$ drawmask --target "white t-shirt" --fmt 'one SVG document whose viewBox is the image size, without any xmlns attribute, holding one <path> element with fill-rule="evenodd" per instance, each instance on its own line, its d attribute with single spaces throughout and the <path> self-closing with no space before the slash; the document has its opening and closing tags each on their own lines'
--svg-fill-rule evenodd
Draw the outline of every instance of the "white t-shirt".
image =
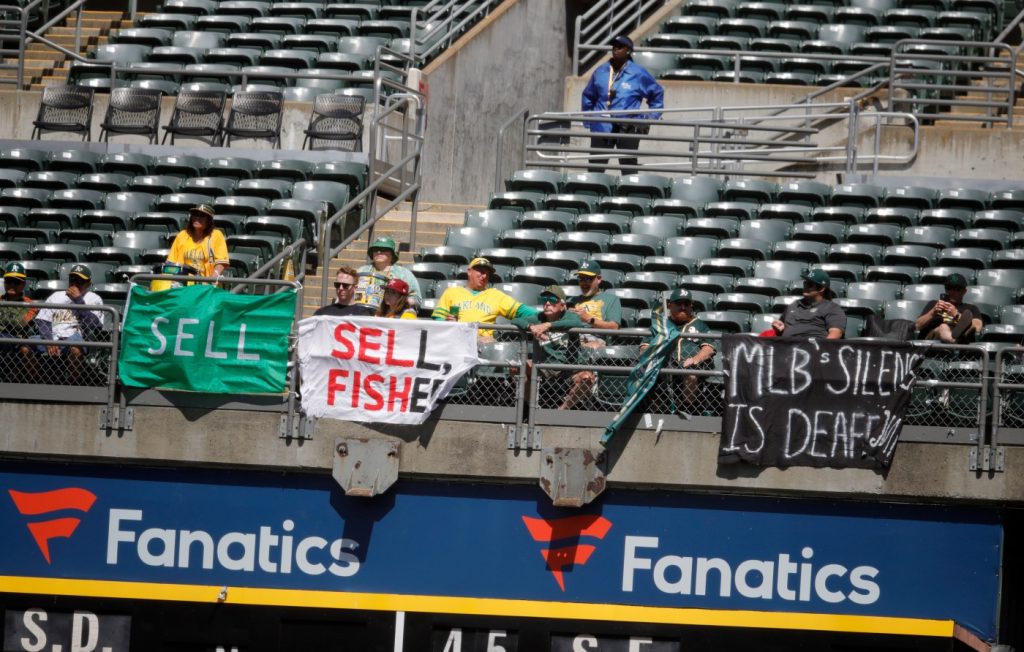
<svg viewBox="0 0 1024 652">
<path fill-rule="evenodd" d="M 51 322 L 54 339 L 66 339 L 77 333 L 80 333 L 79 325 L 76 313 L 81 311 L 56 308 L 45 308 L 40 310 L 36 319 Z M 58 291 L 49 296 L 44 303 L 61 304 L 69 304 L 74 303 L 65 291 Z M 83 297 L 85 305 L 102 305 L 103 301 L 100 296 L 88 290 Z M 103 313 L 99 311 L 91 311 L 102 323 Z"/>
</svg>

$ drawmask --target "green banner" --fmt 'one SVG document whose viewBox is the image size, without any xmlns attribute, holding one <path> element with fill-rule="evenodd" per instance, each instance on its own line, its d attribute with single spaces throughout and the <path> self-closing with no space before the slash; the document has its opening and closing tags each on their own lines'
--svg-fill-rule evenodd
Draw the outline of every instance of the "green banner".
<svg viewBox="0 0 1024 652">
<path fill-rule="evenodd" d="M 287 291 L 267 296 L 238 295 L 210 285 L 195 285 L 154 292 L 135 285 L 132 289 L 122 331 L 119 373 L 123 384 L 138 387 L 156 387 L 214 393 L 279 393 L 285 391 L 288 341 L 295 310 L 296 291 Z"/>
</svg>

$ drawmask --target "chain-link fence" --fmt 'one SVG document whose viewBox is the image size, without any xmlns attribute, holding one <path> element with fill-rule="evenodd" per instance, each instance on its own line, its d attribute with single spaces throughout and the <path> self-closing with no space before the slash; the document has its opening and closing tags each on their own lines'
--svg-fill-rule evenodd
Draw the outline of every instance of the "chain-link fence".
<svg viewBox="0 0 1024 652">
<path fill-rule="evenodd" d="M 113 387 L 116 381 L 120 313 L 115 306 L 54 303 L 30 303 L 0 301 L 0 384 L 12 385 Z"/>
<path fill-rule="evenodd" d="M 994 370 L 995 385 L 993 391 L 993 400 L 996 413 L 994 420 L 996 431 L 993 442 L 1002 442 L 1007 434 L 1015 434 L 1017 440 L 1024 436 L 1024 347 L 1011 347 L 997 352 Z"/>
</svg>

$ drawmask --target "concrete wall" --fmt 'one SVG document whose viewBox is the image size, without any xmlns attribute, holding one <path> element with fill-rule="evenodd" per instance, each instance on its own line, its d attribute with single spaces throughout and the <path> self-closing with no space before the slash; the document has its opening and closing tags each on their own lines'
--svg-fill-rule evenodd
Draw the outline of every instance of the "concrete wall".
<svg viewBox="0 0 1024 652">
<path fill-rule="evenodd" d="M 461 46 L 450 50 L 427 68 L 430 97 L 423 168 L 424 186 L 422 197 L 429 200 L 457 203 L 484 203 L 493 186 L 494 164 L 494 138 L 500 125 L 517 111 L 523 109 L 538 113 L 560 105 L 570 64 L 566 51 L 564 3 L 551 0 L 508 0 L 486 20 L 477 26 Z"/>
<path fill-rule="evenodd" d="M 430 420 L 422 426 L 368 426 L 324 419 L 318 423 L 312 441 L 279 439 L 279 414 L 222 410 L 136 406 L 133 431 L 108 433 L 97 429 L 99 405 L 52 405 L 8 401 L 0 403 L 5 425 L 0 432 L 0 458 L 57 459 L 145 465 L 206 465 L 329 472 L 336 436 L 394 438 L 402 442 L 399 470 L 403 477 L 428 477 L 493 482 L 537 482 L 542 455 L 538 452 L 511 451 L 506 448 L 506 424 Z M 768 468 L 717 465 L 719 433 L 660 433 L 640 430 L 620 433 L 604 462 L 610 485 L 638 488 L 665 487 L 679 490 L 839 497 L 877 500 L 978 501 L 1002 504 L 1024 502 L 1024 476 L 1013 471 L 1024 464 L 1024 447 L 1006 447 L 1006 473 L 979 473 L 968 471 L 968 445 L 900 442 L 890 469 L 885 472 L 852 469 Z M 543 446 L 581 447 L 599 452 L 600 429 L 548 426 L 543 429 Z"/>
</svg>

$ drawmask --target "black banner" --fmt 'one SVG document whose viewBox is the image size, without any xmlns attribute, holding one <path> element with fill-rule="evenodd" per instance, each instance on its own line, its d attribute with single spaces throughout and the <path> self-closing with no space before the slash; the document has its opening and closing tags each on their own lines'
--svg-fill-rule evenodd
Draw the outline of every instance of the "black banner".
<svg viewBox="0 0 1024 652">
<path fill-rule="evenodd" d="M 761 466 L 796 466 L 878 468 L 889 466 L 911 396 L 911 385 L 924 356 L 909 343 L 890 341 L 832 340 L 785 338 L 760 338 L 747 335 L 728 335 L 723 338 L 726 380 L 726 403 L 718 462 L 728 465 L 742 461 Z"/>
</svg>

